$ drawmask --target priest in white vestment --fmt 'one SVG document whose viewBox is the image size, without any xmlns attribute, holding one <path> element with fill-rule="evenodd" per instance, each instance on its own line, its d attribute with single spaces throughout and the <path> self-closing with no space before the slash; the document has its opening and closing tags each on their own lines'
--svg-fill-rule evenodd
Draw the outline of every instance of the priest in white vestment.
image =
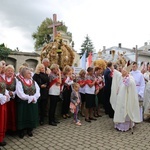
<svg viewBox="0 0 150 150">
<path fill-rule="evenodd" d="M 136 62 L 133 63 L 132 71 L 130 73 L 133 77 L 136 83 L 136 87 L 137 89 L 138 95 L 141 99 L 142 100 L 144 96 L 145 82 L 144 77 L 140 70 L 137 70 L 138 67 Z"/>
<path fill-rule="evenodd" d="M 144 94 L 145 86 L 145 82 L 144 77 L 140 70 L 136 70 L 138 69 L 137 63 L 135 61 L 133 64 L 132 71 L 130 73 L 133 77 L 136 83 L 136 88 L 138 93 L 138 97 L 140 110 L 140 116 L 142 122 L 143 120 L 143 102 Z"/>
<path fill-rule="evenodd" d="M 118 70 L 114 69 L 113 74 L 112 82 L 111 91 L 110 102 L 113 109 L 115 111 L 116 102 L 117 96 L 117 91 L 119 87 L 120 81 L 122 77 L 121 78 L 122 75 Z"/>
<path fill-rule="evenodd" d="M 146 119 L 146 120 L 150 118 L 150 65 L 148 65 L 148 69 L 146 73 L 144 73 L 144 78 L 146 82 L 146 85 L 144 95 L 144 119 Z"/>
<path fill-rule="evenodd" d="M 116 91 L 116 95 L 115 92 L 112 92 L 111 101 L 112 106 L 115 112 L 113 121 L 114 121 L 116 129 L 122 131 L 126 131 L 133 127 L 134 126 L 134 122 L 140 122 L 140 115 L 139 106 L 138 95 L 136 89 L 136 85 L 134 80 L 132 76 L 129 75 L 129 67 L 124 67 L 122 71 L 122 75 L 119 75 L 119 73 L 114 74 L 113 78 L 116 80 L 116 84 L 115 82 L 112 84 L 115 84 L 117 86 L 117 90 L 115 89 L 111 89 Z M 112 85 L 113 88 L 114 85 Z M 116 98 L 116 102 L 115 100 Z"/>
</svg>

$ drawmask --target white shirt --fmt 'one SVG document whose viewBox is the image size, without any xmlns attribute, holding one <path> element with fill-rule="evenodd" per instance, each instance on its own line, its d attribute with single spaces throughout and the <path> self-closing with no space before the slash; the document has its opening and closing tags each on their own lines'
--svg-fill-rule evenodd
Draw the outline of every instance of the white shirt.
<svg viewBox="0 0 150 150">
<path fill-rule="evenodd" d="M 49 89 L 49 95 L 53 95 L 57 96 L 60 95 L 60 85 L 56 85 L 56 83 L 54 83 Z M 50 82 L 52 82 L 57 79 L 58 79 L 58 76 L 56 74 L 52 73 L 51 73 L 49 77 L 50 78 Z"/>
<path fill-rule="evenodd" d="M 0 105 L 2 105 L 9 101 L 10 99 L 9 93 L 6 89 L 5 91 L 5 95 L 4 95 L 0 93 Z"/>
<path fill-rule="evenodd" d="M 16 93 L 18 97 L 22 100 L 25 100 L 29 102 L 27 103 L 31 103 L 34 98 L 34 102 L 35 104 L 40 96 L 40 89 L 37 83 L 34 81 L 35 83 L 36 93 L 33 95 L 29 96 L 29 95 L 24 93 L 23 86 L 21 82 L 22 81 L 17 80 L 16 87 Z M 26 80 L 25 78 L 26 83 L 29 83 L 33 81 L 31 80 Z"/>
<path fill-rule="evenodd" d="M 79 89 L 79 93 L 85 94 L 85 86 L 81 87 Z M 77 83 L 81 84 L 79 82 L 85 81 L 85 78 L 78 77 L 80 78 L 77 79 Z"/>
<path fill-rule="evenodd" d="M 135 70 L 137 71 L 131 71 L 131 75 L 132 75 L 135 81 L 138 94 L 139 95 L 143 98 L 144 96 L 145 82 L 143 75 L 139 70 Z"/>
<path fill-rule="evenodd" d="M 95 94 L 95 86 L 94 84 L 91 88 L 87 83 L 85 86 L 85 93 L 90 94 Z M 91 80 L 92 82 L 96 79 L 93 77 L 88 75 L 87 77 L 86 75 L 86 80 Z"/>
<path fill-rule="evenodd" d="M 58 86 L 56 84 L 52 85 L 49 89 L 49 95 L 56 95 L 56 96 L 60 95 L 60 86 Z"/>
</svg>

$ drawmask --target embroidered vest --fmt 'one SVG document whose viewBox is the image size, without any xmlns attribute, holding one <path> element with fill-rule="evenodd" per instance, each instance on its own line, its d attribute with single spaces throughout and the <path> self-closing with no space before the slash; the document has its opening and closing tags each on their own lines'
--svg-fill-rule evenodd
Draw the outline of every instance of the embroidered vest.
<svg viewBox="0 0 150 150">
<path fill-rule="evenodd" d="M 4 79 L 0 76 L 0 93 L 4 95 L 5 94 L 6 86 Z"/>
<path fill-rule="evenodd" d="M 6 80 L 6 89 L 9 91 L 15 91 L 16 89 L 16 81 L 14 77 L 10 82 L 7 82 Z"/>
<path fill-rule="evenodd" d="M 30 96 L 34 95 L 36 92 L 35 82 L 32 80 L 32 84 L 30 85 L 25 84 L 23 81 L 21 81 L 23 86 L 24 93 L 29 95 Z"/>
</svg>

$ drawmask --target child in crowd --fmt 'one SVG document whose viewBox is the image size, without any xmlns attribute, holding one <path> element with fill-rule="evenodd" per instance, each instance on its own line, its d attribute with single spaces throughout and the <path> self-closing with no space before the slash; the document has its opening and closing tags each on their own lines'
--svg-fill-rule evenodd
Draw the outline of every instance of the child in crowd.
<svg viewBox="0 0 150 150">
<path fill-rule="evenodd" d="M 72 87 L 73 87 L 72 94 L 71 92 L 71 97 L 70 108 L 72 113 L 74 113 L 74 120 L 76 124 L 77 125 L 81 126 L 80 120 L 78 120 L 78 113 L 81 102 L 81 98 L 79 92 L 80 85 L 78 83 L 74 83 Z"/>
</svg>

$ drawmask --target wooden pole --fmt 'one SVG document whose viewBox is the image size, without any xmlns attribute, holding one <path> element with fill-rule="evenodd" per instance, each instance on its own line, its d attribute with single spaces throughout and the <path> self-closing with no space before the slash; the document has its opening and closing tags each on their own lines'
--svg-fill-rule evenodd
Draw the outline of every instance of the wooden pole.
<svg viewBox="0 0 150 150">
<path fill-rule="evenodd" d="M 136 44 L 135 53 L 135 62 L 139 63 L 138 62 L 138 46 Z"/>
<path fill-rule="evenodd" d="M 57 34 L 56 26 L 55 25 L 57 22 L 57 15 L 55 14 L 53 14 L 53 42 Z"/>
<path fill-rule="evenodd" d="M 53 24 L 49 25 L 48 28 L 52 28 L 53 30 L 53 42 L 57 34 L 57 28 L 58 26 L 62 26 L 63 24 L 61 22 L 57 22 L 57 15 L 55 14 L 53 14 Z"/>
</svg>

